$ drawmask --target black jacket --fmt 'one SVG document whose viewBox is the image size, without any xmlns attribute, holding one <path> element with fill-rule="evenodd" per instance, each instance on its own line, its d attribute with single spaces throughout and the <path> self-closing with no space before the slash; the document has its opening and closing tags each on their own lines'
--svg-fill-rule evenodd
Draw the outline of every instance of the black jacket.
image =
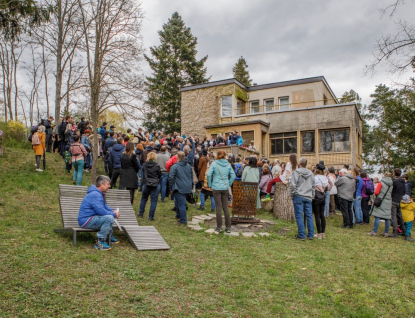
<svg viewBox="0 0 415 318">
<path fill-rule="evenodd" d="M 412 196 L 412 188 L 413 186 L 411 181 L 407 181 L 406 183 L 405 181 L 405 194 L 410 196 L 411 198 Z"/>
<path fill-rule="evenodd" d="M 397 178 L 393 180 L 392 198 L 392 202 L 395 203 L 400 203 L 400 202 L 405 194 L 405 180 L 401 178 Z"/>
<path fill-rule="evenodd" d="M 161 169 L 159 165 L 154 161 L 153 160 L 149 160 L 149 161 L 144 163 L 143 168 L 143 182 L 145 183 L 147 178 L 155 178 L 160 179 L 161 177 Z"/>
<path fill-rule="evenodd" d="M 68 122 L 64 120 L 60 125 L 59 132 L 58 132 L 61 138 L 61 140 L 64 140 L 65 138 L 65 133 Z"/>
<path fill-rule="evenodd" d="M 137 158 L 135 154 L 129 155 L 125 153 L 124 152 L 121 156 L 121 166 L 122 168 L 120 176 L 120 188 L 123 188 L 134 189 L 138 188 L 138 178 L 137 173 L 139 169 L 138 163 L 137 162 Z"/>
<path fill-rule="evenodd" d="M 81 123 L 80 121 L 77 128 L 80 130 L 80 134 L 81 136 L 83 135 L 86 128 L 85 125 L 85 121 L 81 121 Z"/>
</svg>

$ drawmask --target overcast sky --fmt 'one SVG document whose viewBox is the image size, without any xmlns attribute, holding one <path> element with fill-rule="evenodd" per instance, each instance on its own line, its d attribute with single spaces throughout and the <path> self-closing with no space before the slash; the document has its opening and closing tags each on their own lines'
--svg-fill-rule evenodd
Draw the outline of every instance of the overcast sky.
<svg viewBox="0 0 415 318">
<path fill-rule="evenodd" d="M 390 85 L 397 81 L 406 82 L 413 73 L 409 72 L 398 77 L 393 77 L 383 68 L 378 68 L 376 74 L 371 77 L 364 75 L 364 67 L 374 59 L 372 53 L 377 40 L 383 34 L 396 33 L 396 20 L 401 19 L 412 21 L 415 11 L 415 3 L 409 0 L 404 6 L 399 7 L 393 17 L 383 16 L 378 10 L 391 4 L 394 0 L 351 0 L 345 1 L 335 0 L 294 0 L 290 1 L 270 0 L 209 0 L 144 0 L 141 5 L 145 12 L 142 34 L 147 55 L 149 46 L 159 45 L 158 32 L 174 12 L 178 11 L 187 26 L 191 28 L 193 35 L 198 38 L 198 57 L 209 55 L 206 65 L 208 74 L 214 81 L 233 77 L 232 68 L 241 55 L 247 60 L 251 77 L 255 83 L 262 84 L 323 75 L 338 98 L 347 90 L 353 89 L 361 95 L 364 103 L 370 103 L 370 95 L 374 90 L 376 85 L 382 83 Z M 146 75 L 152 73 L 144 60 L 142 67 Z"/>
</svg>

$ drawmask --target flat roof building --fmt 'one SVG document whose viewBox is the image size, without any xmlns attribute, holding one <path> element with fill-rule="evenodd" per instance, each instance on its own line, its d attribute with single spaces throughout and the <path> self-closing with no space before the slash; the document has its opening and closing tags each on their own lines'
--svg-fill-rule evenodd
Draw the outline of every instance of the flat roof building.
<svg viewBox="0 0 415 318">
<path fill-rule="evenodd" d="M 299 157 L 306 157 L 311 164 L 316 164 L 323 159 L 326 166 L 341 167 L 344 163 L 351 164 L 355 167 L 362 167 L 362 122 L 356 103 L 339 104 L 338 100 L 323 76 L 246 87 L 235 78 L 182 87 L 181 92 L 181 114 L 182 132 L 189 132 L 196 133 L 200 136 L 212 136 L 216 137 L 218 133 L 224 134 L 234 130 L 240 132 L 246 147 L 253 140 L 260 155 L 272 160 L 278 158 L 281 162 L 288 161 L 289 154 L 294 153 Z"/>
</svg>

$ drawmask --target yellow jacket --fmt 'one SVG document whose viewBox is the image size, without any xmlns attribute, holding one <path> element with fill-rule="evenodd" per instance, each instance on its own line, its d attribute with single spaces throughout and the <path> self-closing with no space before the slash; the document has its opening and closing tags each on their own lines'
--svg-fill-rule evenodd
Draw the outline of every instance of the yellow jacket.
<svg viewBox="0 0 415 318">
<path fill-rule="evenodd" d="M 414 216 L 415 204 L 414 202 L 406 203 L 405 203 L 401 201 L 400 205 L 402 213 L 403 221 L 406 222 L 410 222 L 414 220 Z"/>
</svg>

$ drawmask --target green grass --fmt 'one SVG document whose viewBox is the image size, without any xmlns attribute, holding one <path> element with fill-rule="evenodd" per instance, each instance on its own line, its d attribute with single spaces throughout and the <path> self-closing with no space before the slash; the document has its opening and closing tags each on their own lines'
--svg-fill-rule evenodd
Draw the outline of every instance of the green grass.
<svg viewBox="0 0 415 318">
<path fill-rule="evenodd" d="M 79 233 L 77 248 L 72 245 L 71 234 L 54 234 L 53 229 L 61 227 L 58 199 L 58 183 L 71 184 L 71 176 L 66 174 L 62 160 L 57 155 L 47 154 L 47 170 L 40 174 L 35 172 L 33 151 L 6 148 L 6 156 L 0 158 L 0 317 L 98 317 L 346 317 L 409 317 L 415 314 L 414 245 L 399 239 L 372 238 L 365 235 L 372 227 L 360 227 L 355 230 L 340 230 L 341 216 L 329 218 L 325 240 L 297 241 L 293 239 L 296 229 L 295 224 L 277 221 L 268 238 L 238 238 L 194 232 L 189 229 L 176 226 L 171 201 L 158 205 L 154 224 L 171 248 L 167 251 L 136 252 L 123 234 L 115 235 L 123 241 L 109 252 L 103 252 L 93 249 L 95 234 Z M 272 219 L 272 214 L 260 210 L 259 217 Z M 195 208 L 189 207 L 189 216 L 198 214 Z M 85 174 L 84 185 L 90 184 L 89 174 Z M 139 225 L 150 225 L 147 220 L 139 219 Z M 137 211 L 139 202 L 137 197 L 133 208 Z M 280 229 L 289 228 L 288 233 Z"/>
</svg>

